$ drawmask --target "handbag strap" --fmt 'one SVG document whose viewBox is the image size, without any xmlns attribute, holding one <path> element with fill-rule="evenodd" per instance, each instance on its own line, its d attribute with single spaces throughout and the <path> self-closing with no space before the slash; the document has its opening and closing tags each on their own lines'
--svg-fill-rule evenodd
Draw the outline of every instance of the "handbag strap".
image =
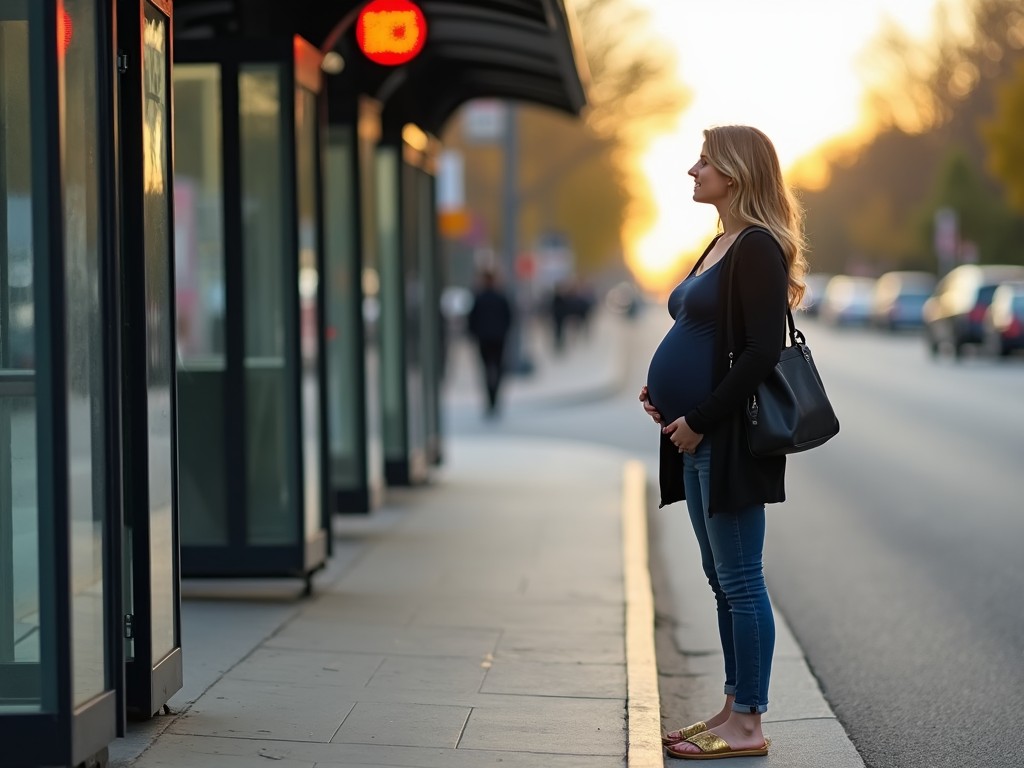
<svg viewBox="0 0 1024 768">
<path fill-rule="evenodd" d="M 726 335 L 729 345 L 729 367 L 732 367 L 734 360 L 736 343 L 733 332 L 732 298 L 733 294 L 733 274 L 739 253 L 739 246 L 745 236 L 753 232 L 762 232 L 774 238 L 768 230 L 759 226 L 749 226 L 741 232 L 731 247 L 732 253 L 729 259 L 726 286 Z M 791 308 L 787 305 L 787 334 L 794 347 L 805 343 L 802 333 L 796 329 Z"/>
</svg>

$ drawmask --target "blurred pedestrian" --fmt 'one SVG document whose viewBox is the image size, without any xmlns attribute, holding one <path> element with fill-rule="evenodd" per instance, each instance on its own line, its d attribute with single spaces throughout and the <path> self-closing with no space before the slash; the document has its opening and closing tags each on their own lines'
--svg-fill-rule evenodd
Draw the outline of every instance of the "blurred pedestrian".
<svg viewBox="0 0 1024 768">
<path fill-rule="evenodd" d="M 578 279 L 574 284 L 572 295 L 572 314 L 576 319 L 578 331 L 581 337 L 587 337 L 589 333 L 590 320 L 596 300 L 595 294 L 591 286 L 584 281 Z"/>
<path fill-rule="evenodd" d="M 566 326 L 571 315 L 573 306 L 571 289 L 568 281 L 561 281 L 554 286 L 549 309 L 552 322 L 553 341 L 556 353 L 560 354 L 564 351 Z"/>
<path fill-rule="evenodd" d="M 777 154 L 770 140 L 759 130 L 742 125 L 706 129 L 700 157 L 687 173 L 694 178 L 693 201 L 716 206 L 722 230 L 709 244 L 700 259 L 669 297 L 668 308 L 675 322 L 652 357 L 647 382 L 639 394 L 645 410 L 661 427 L 661 505 L 685 499 L 700 549 L 702 565 L 716 598 L 719 630 L 725 664 L 724 707 L 706 720 L 669 732 L 662 738 L 670 755 L 686 759 L 766 754 L 770 743 L 762 734 L 761 717 L 766 710 L 775 636 L 773 615 L 763 576 L 762 555 L 765 532 L 765 503 L 784 501 L 785 457 L 754 458 L 746 447 L 742 423 L 745 402 L 778 361 L 786 338 L 786 311 L 801 301 L 805 269 L 801 209 L 783 180 Z M 727 301 L 730 297 L 733 341 L 727 340 Z M 739 235 L 752 226 L 738 246 L 733 247 Z M 731 283 L 726 279 L 735 262 Z"/>
<path fill-rule="evenodd" d="M 480 273 L 479 282 L 467 320 L 468 331 L 476 339 L 482 366 L 487 401 L 485 415 L 492 418 L 498 414 L 499 394 L 505 367 L 504 361 L 506 342 L 513 320 L 512 304 L 505 293 L 499 288 L 496 273 L 491 269 L 485 269 Z"/>
</svg>

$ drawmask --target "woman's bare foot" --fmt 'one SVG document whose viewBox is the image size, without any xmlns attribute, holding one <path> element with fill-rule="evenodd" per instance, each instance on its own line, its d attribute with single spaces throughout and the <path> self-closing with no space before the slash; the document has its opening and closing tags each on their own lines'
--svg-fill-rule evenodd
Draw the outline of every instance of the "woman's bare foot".
<svg viewBox="0 0 1024 768">
<path fill-rule="evenodd" d="M 727 720 L 708 729 L 726 742 L 732 750 L 758 749 L 764 746 L 765 742 L 761 726 L 761 716 L 757 714 L 750 714 L 731 712 Z M 684 740 L 670 746 L 674 752 L 681 753 L 698 754 L 701 750 L 694 744 Z"/>
<path fill-rule="evenodd" d="M 706 730 L 711 730 L 723 724 L 728 720 L 732 710 L 733 696 L 727 696 L 726 701 L 721 711 L 720 711 L 712 717 L 703 721 L 706 726 Z M 667 744 L 672 744 L 685 739 L 680 732 L 682 729 L 667 732 L 663 740 Z"/>
</svg>

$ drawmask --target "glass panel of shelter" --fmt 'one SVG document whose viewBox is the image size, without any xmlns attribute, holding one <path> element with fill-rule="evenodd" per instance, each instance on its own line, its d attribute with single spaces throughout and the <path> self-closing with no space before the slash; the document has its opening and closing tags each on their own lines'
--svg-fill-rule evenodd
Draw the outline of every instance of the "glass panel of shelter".
<svg viewBox="0 0 1024 768">
<path fill-rule="evenodd" d="M 326 319 L 324 353 L 326 358 L 328 419 L 329 475 L 332 489 L 350 489 L 365 485 L 365 458 L 358 410 L 363 408 L 359 378 L 363 375 L 363 367 L 358 358 L 362 347 L 355 330 L 362 327 L 353 311 L 361 294 L 357 281 L 359 277 L 355 216 L 356 210 L 354 129 L 350 124 L 330 127 L 326 150 L 324 187 L 325 209 L 331 213 L 325 217 L 325 311 Z"/>
<path fill-rule="evenodd" d="M 179 502 L 182 545 L 227 545 L 229 538 L 225 425 L 222 405 L 226 396 L 226 276 L 224 236 L 222 117 L 221 100 L 222 68 L 218 63 L 178 64 L 174 68 L 175 181 L 174 185 L 177 372 L 179 418 L 179 455 L 189 459 L 179 462 Z"/>
<path fill-rule="evenodd" d="M 190 576 L 302 576 L 307 579 L 323 563 L 327 550 L 324 528 L 324 408 L 322 404 L 319 289 L 320 237 L 318 95 L 298 77 L 297 51 L 310 49 L 319 75 L 319 54 L 297 38 L 285 46 L 263 41 L 226 47 L 207 41 L 178 41 L 175 76 L 194 115 L 178 113 L 176 145 L 201 144 L 214 133 L 226 137 L 214 153 L 188 150 L 175 170 L 184 182 L 183 206 L 175 227 L 188 238 L 178 251 L 177 280 L 179 327 L 223 328 L 216 349 L 206 349 L 198 331 L 192 332 L 190 352 L 182 351 L 178 368 L 182 436 L 180 492 L 183 503 L 183 574 Z M 201 199 L 219 198 L 223 213 L 201 208 Z M 216 525 L 208 525 L 202 510 L 217 505 Z M 204 281 L 213 289 L 207 302 L 198 293 Z M 216 453 L 211 463 L 201 457 Z"/>
<path fill-rule="evenodd" d="M 238 76 L 241 162 L 243 280 L 245 327 L 244 357 L 246 417 L 247 545 L 295 545 L 300 534 L 290 514 L 297 498 L 289 414 L 289 394 L 286 346 L 289 342 L 285 286 L 295 285 L 288 275 L 291 234 L 286 212 L 289 164 L 284 141 L 286 117 L 291 117 L 284 101 L 284 73 L 282 65 L 274 63 L 241 64 Z"/>
<path fill-rule="evenodd" d="M 37 494 L 37 413 L 35 391 L 36 345 L 34 295 L 35 255 L 32 228 L 34 211 L 30 113 L 29 30 L 27 0 L 0 0 L 0 714 L 41 711 L 43 695 L 40 671 L 40 585 L 39 536 L 40 513 Z"/>
<path fill-rule="evenodd" d="M 324 525 L 323 514 L 321 451 L 323 436 L 321 432 L 320 345 L 319 271 L 320 251 L 319 183 L 317 169 L 320 160 L 317 100 L 316 93 L 297 85 L 295 92 L 296 182 L 298 222 L 298 274 L 300 346 L 299 362 L 301 419 L 300 424 L 303 470 L 304 530 L 306 539 L 315 537 Z"/>
<path fill-rule="evenodd" d="M 119 275 L 122 347 L 121 419 L 124 504 L 122 610 L 125 620 L 125 708 L 132 717 L 150 718 L 182 684 L 179 616 L 178 529 L 176 495 L 175 333 L 173 295 L 173 216 L 171 66 L 171 4 L 166 0 L 123 0 L 119 5 L 118 48 L 126 52 L 126 64 L 119 79 L 120 218 L 122 247 Z"/>
<path fill-rule="evenodd" d="M 157 663 L 177 647 L 175 565 L 176 558 L 175 523 L 173 516 L 173 459 L 172 387 L 174 336 L 172 306 L 170 235 L 172 228 L 170 148 L 170 39 L 168 18 L 147 2 L 144 7 L 143 49 L 143 200 L 146 271 L 147 369 L 146 378 L 147 394 L 149 519 L 151 640 L 152 661 Z"/>
<path fill-rule="evenodd" d="M 426 438 L 426 455 L 430 464 L 439 464 L 441 460 L 441 438 L 440 393 L 442 374 L 442 358 L 440 302 L 440 260 L 436 245 L 434 185 L 435 181 L 431 169 L 421 169 L 417 175 L 417 198 L 416 202 L 419 269 L 422 297 L 422 320 L 420 333 L 422 376 L 424 396 L 424 426 Z"/>
<path fill-rule="evenodd" d="M 420 170 L 412 163 L 421 161 L 421 152 L 409 152 L 408 145 L 403 145 L 403 154 L 414 157 L 403 157 L 400 180 L 401 254 L 401 296 L 404 322 L 403 333 L 405 397 L 406 460 L 410 482 L 424 479 L 426 471 L 425 458 L 426 435 L 425 424 L 426 409 L 421 340 L 424 333 L 424 284 L 421 266 L 420 212 L 418 208 L 420 196 L 419 176 Z"/>
<path fill-rule="evenodd" d="M 61 109 L 64 171 L 64 285 L 68 475 L 68 499 L 71 533 L 72 637 L 72 699 L 75 707 L 111 688 L 107 651 L 109 643 L 106 608 L 111 586 L 104 574 L 108 554 L 105 533 L 108 517 L 105 424 L 104 346 L 101 292 L 101 246 L 98 90 L 95 4 L 89 0 L 65 0 L 58 10 L 74 21 L 74 35 L 60 40 Z"/>
</svg>

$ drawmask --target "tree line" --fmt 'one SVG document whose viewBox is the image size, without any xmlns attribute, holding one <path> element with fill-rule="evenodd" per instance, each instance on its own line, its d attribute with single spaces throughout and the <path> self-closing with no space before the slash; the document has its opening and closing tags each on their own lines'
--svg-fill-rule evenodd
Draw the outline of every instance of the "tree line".
<svg viewBox="0 0 1024 768">
<path fill-rule="evenodd" d="M 581 63 L 586 81 L 589 102 L 582 119 L 522 103 L 517 110 L 519 148 L 518 199 L 520 214 L 517 239 L 521 251 L 530 249 L 545 232 L 560 232 L 571 242 L 579 273 L 589 276 L 623 261 L 623 235 L 627 221 L 642 220 L 652 209 L 649 190 L 635 163 L 636 155 L 651 135 L 667 130 L 688 102 L 688 93 L 675 74 L 676 59 L 670 44 L 655 33 L 649 13 L 627 0 L 587 0 L 575 3 L 585 58 Z M 455 118 L 441 137 L 446 147 L 460 150 L 465 157 L 465 195 L 473 217 L 482 225 L 484 238 L 496 246 L 502 242 L 502 147 L 500 142 L 474 143 L 464 137 L 461 119 Z"/>
<path fill-rule="evenodd" d="M 960 258 L 988 263 L 1024 263 L 1024 5 L 1018 0 L 967 0 L 956 14 L 952 6 L 941 6 L 934 40 L 924 43 L 912 39 L 894 25 L 886 28 L 866 55 L 878 80 L 870 89 L 866 105 L 876 125 L 870 138 L 856 146 L 836 147 L 826 151 L 827 173 L 821 183 L 801 189 L 813 272 L 877 272 L 893 269 L 938 269 L 933 235 L 936 210 L 955 210 L 959 224 Z"/>
</svg>

